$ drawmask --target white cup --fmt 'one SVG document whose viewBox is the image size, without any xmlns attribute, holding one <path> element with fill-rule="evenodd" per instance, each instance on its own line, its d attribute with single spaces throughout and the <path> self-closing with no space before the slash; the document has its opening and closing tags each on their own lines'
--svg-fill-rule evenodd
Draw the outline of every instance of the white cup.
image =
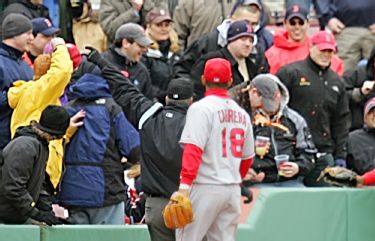
<svg viewBox="0 0 375 241">
<path fill-rule="evenodd" d="M 290 158 L 288 154 L 281 154 L 274 157 L 274 159 L 278 170 L 278 174 L 279 176 L 283 176 L 284 174 L 282 170 L 280 170 L 280 166 L 284 163 L 289 161 L 289 157 Z"/>
</svg>

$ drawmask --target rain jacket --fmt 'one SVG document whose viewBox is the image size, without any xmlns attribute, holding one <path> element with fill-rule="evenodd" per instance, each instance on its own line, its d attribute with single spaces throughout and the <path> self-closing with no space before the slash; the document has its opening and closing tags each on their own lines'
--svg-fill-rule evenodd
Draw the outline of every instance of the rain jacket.
<svg viewBox="0 0 375 241">
<path fill-rule="evenodd" d="M 70 80 L 73 69 L 73 65 L 66 47 L 61 45 L 58 45 L 52 55 L 50 69 L 38 81 L 29 81 L 27 82 L 22 80 L 14 82 L 14 86 L 9 89 L 8 96 L 9 106 L 14 109 L 11 121 L 11 133 L 13 137 L 18 126 L 25 126 L 29 124 L 31 120 L 39 121 L 41 113 L 47 106 L 52 104 L 57 105 L 61 105 L 59 98 L 63 93 L 65 88 Z M 62 170 L 63 150 L 62 139 L 51 141 L 49 144 L 50 153 L 47 164 L 47 172 L 54 187 L 56 188 L 60 180 Z M 68 129 L 67 133 L 68 133 L 67 137 L 71 136 L 73 131 L 72 129 Z"/>
</svg>

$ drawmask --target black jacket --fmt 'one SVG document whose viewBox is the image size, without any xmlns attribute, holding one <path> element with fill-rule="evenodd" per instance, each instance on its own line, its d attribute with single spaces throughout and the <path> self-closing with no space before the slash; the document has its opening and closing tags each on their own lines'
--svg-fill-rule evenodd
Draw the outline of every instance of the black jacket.
<svg viewBox="0 0 375 241">
<path fill-rule="evenodd" d="M 185 77 L 190 78 L 191 73 L 193 66 L 198 59 L 208 53 L 212 51 L 218 50 L 222 48 L 218 43 L 218 36 L 219 32 L 216 29 L 204 35 L 199 39 L 193 42 L 184 52 L 179 61 L 175 64 L 174 69 L 174 77 Z M 262 73 L 269 73 L 269 66 L 263 51 L 262 47 L 255 46 L 254 53 L 250 54 L 249 58 L 252 60 L 256 67 L 257 74 Z"/>
<path fill-rule="evenodd" d="M 286 65 L 280 69 L 277 75 L 284 84 L 288 88 L 290 96 L 289 107 L 295 110 L 305 118 L 313 136 L 313 140 L 319 152 L 324 153 L 331 153 L 337 159 L 346 159 L 346 147 L 348 135 L 349 114 L 348 101 L 346 95 L 344 84 L 340 77 L 329 68 L 321 69 L 309 56 L 304 60 Z"/>
<path fill-rule="evenodd" d="M 114 64 L 117 68 L 121 70 L 122 73 L 128 77 L 131 81 L 144 95 L 150 99 L 152 99 L 155 97 L 152 91 L 152 86 L 150 76 L 148 71 L 142 62 L 136 63 L 132 62 L 124 56 L 120 55 L 116 50 L 115 46 L 111 46 L 103 55 L 108 61 Z"/>
<path fill-rule="evenodd" d="M 48 143 L 32 131 L 30 126 L 17 128 L 15 137 L 3 150 L 4 163 L 0 172 L 0 221 L 5 223 L 20 224 L 25 222 L 33 208 L 33 203 L 35 204 L 39 197 L 44 179 L 47 159 L 49 154 Z"/>
<path fill-rule="evenodd" d="M 128 119 L 135 127 L 139 129 L 141 140 L 141 151 L 142 155 L 141 166 L 141 170 L 142 187 L 145 193 L 161 196 L 169 198 L 173 192 L 178 189 L 179 179 L 183 149 L 178 143 L 184 126 L 187 107 L 182 107 L 171 105 L 164 107 L 159 103 L 155 103 L 146 98 L 112 65 L 107 62 L 98 63 L 102 69 L 102 75 L 108 82 L 114 99 L 122 108 Z"/>
<path fill-rule="evenodd" d="M 369 59 L 367 65 L 357 67 L 353 70 L 349 70 L 345 72 L 343 78 L 346 85 L 347 92 L 349 100 L 349 105 L 351 113 L 351 130 L 359 129 L 363 127 L 364 109 L 365 103 L 370 99 L 375 96 L 375 88 L 366 96 L 362 95 L 360 92 L 361 87 L 366 80 L 370 80 L 375 81 L 375 70 L 374 66 L 375 58 L 375 46 L 372 51 Z"/>
<path fill-rule="evenodd" d="M 375 139 L 375 129 L 362 128 L 349 133 L 348 146 L 348 153 L 347 160 L 348 168 L 352 169 L 360 175 L 362 175 L 366 172 L 373 170 L 375 167 L 375 145 L 374 147 Z"/>
<path fill-rule="evenodd" d="M 280 119 L 280 123 L 289 129 L 289 133 L 275 128 L 258 125 L 253 126 L 255 136 L 265 136 L 270 138 L 271 145 L 268 153 L 262 159 L 256 155 L 252 167 L 257 173 L 261 172 L 265 172 L 265 179 L 262 181 L 266 183 L 271 182 L 285 181 L 298 178 L 299 177 L 304 176 L 310 172 L 314 166 L 313 162 L 315 153 L 315 147 L 312 141 L 311 135 L 304 119 L 295 111 L 287 107 L 284 107 L 283 114 Z M 299 167 L 299 173 L 293 177 L 289 178 L 278 176 L 278 171 L 274 159 L 275 156 L 281 154 L 288 154 L 290 158 L 289 161 L 297 163 Z"/>
<path fill-rule="evenodd" d="M 248 80 L 244 80 L 244 79 L 239 71 L 239 66 L 237 62 L 231 54 L 226 47 L 219 50 L 211 52 L 201 57 L 194 65 L 192 69 L 191 75 L 194 85 L 194 91 L 196 100 L 200 99 L 204 97 L 205 87 L 201 83 L 201 75 L 203 75 L 205 62 L 209 59 L 214 58 L 223 58 L 228 60 L 231 64 L 232 70 L 233 86 L 242 83 Z M 254 78 L 258 73 L 257 68 L 253 62 L 248 58 L 244 61 L 246 61 L 247 68 L 250 80 Z"/>
<path fill-rule="evenodd" d="M 150 74 L 152 85 L 152 91 L 154 95 L 160 102 L 164 103 L 164 100 L 166 93 L 167 88 L 170 81 L 173 77 L 173 67 L 174 63 L 179 60 L 180 56 L 176 53 L 169 52 L 169 48 L 170 42 L 166 49 L 166 54 L 162 54 L 164 53 L 158 49 L 153 49 L 149 48 L 147 52 L 143 55 L 142 59 L 142 63 L 146 66 Z"/>
</svg>

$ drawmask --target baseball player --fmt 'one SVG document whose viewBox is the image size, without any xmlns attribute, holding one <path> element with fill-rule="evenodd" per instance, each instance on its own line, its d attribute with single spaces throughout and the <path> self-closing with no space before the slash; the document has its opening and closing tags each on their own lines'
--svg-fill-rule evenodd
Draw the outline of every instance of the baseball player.
<svg viewBox="0 0 375 241">
<path fill-rule="evenodd" d="M 232 83 L 231 65 L 227 60 L 220 58 L 213 58 L 206 61 L 202 82 L 206 89 L 205 97 L 191 106 L 188 111 L 185 126 L 180 141 L 184 146 L 179 192 L 189 197 L 192 203 L 194 217 L 194 221 L 181 229 L 176 229 L 176 241 L 201 241 L 205 234 L 208 241 L 234 241 L 240 214 L 240 182 L 253 162 L 254 150 L 252 127 L 249 115 L 229 97 L 227 89 Z"/>
</svg>

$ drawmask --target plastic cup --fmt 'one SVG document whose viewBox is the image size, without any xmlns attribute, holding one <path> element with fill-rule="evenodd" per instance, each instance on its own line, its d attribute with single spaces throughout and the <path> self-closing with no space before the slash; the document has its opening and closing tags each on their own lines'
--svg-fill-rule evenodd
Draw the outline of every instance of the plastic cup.
<svg viewBox="0 0 375 241">
<path fill-rule="evenodd" d="M 274 157 L 274 159 L 278 170 L 278 174 L 279 176 L 283 176 L 284 174 L 282 170 L 280 170 L 280 166 L 284 163 L 289 161 L 289 155 L 287 154 L 281 154 Z"/>
<path fill-rule="evenodd" d="M 269 147 L 270 142 L 270 138 L 269 137 L 261 136 L 256 136 L 255 143 L 255 150 L 256 154 L 262 158 L 267 154 Z"/>
</svg>

